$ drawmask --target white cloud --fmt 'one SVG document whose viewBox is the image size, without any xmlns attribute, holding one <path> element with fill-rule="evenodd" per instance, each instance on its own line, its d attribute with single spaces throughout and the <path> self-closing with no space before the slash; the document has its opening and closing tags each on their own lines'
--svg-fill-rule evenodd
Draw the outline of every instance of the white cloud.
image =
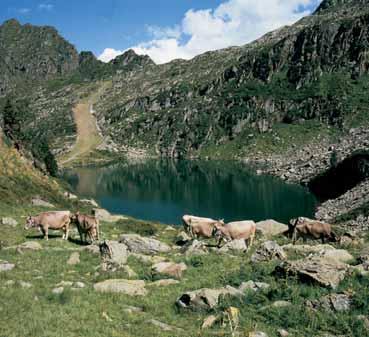
<svg viewBox="0 0 369 337">
<path fill-rule="evenodd" d="M 157 63 L 165 63 L 177 58 L 189 59 L 204 52 L 236 45 L 243 45 L 256 39 L 268 32 L 284 25 L 290 25 L 302 17 L 308 15 L 312 9 L 322 0 L 227 0 L 215 9 L 195 10 L 189 10 L 185 15 L 181 23 L 174 27 L 163 27 L 149 26 L 148 30 L 154 39 L 140 43 L 132 47 L 138 54 L 147 54 Z M 125 51 L 107 48 L 99 58 L 105 62 Z"/>
<path fill-rule="evenodd" d="M 51 11 L 54 9 L 54 5 L 52 4 L 46 3 L 42 3 L 38 5 L 38 7 L 40 10 Z"/>
<path fill-rule="evenodd" d="M 100 56 L 98 57 L 99 59 L 100 60 L 104 62 L 108 62 L 120 55 L 124 53 L 124 51 L 117 50 L 110 48 L 106 48 Z"/>
</svg>

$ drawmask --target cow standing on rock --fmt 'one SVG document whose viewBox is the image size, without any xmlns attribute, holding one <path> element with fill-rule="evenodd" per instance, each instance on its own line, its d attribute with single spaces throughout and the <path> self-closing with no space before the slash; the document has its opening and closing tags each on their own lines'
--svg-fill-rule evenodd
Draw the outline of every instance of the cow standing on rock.
<svg viewBox="0 0 369 337">
<path fill-rule="evenodd" d="M 48 233 L 49 229 L 54 230 L 63 230 L 63 239 L 68 240 L 69 229 L 71 220 L 71 211 L 53 211 L 51 212 L 47 212 L 41 213 L 36 216 L 29 216 L 26 221 L 25 228 L 27 230 L 31 228 L 38 228 L 43 234 L 45 239 L 48 240 Z"/>
<path fill-rule="evenodd" d="M 293 244 L 296 244 L 297 240 L 302 237 L 304 242 L 306 242 L 307 238 L 316 239 L 321 239 L 323 244 L 325 243 L 325 240 L 336 242 L 337 238 L 336 234 L 332 230 L 332 226 L 329 224 L 315 220 L 307 219 L 309 218 L 299 217 L 299 218 L 290 220 L 290 227 L 289 232 L 292 236 Z"/>
</svg>

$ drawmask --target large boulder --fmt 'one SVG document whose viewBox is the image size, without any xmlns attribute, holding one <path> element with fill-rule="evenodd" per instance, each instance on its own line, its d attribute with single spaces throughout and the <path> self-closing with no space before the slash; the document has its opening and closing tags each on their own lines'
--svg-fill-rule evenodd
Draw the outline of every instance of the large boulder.
<svg viewBox="0 0 369 337">
<path fill-rule="evenodd" d="M 127 218 L 121 215 L 112 215 L 111 213 L 104 209 L 99 208 L 95 208 L 92 210 L 92 214 L 99 220 L 105 222 L 116 222 L 120 220 L 124 220 L 127 219 Z"/>
<path fill-rule="evenodd" d="M 315 256 L 293 261 L 283 261 L 275 270 L 277 275 L 297 275 L 301 281 L 315 283 L 321 286 L 334 289 L 338 286 L 340 282 L 344 279 L 350 266 L 335 259 L 328 259 L 317 256 Z"/>
<path fill-rule="evenodd" d="M 194 291 L 187 292 L 183 294 L 177 299 L 176 304 L 178 307 L 187 309 L 196 310 L 204 310 L 213 309 L 218 306 L 220 298 L 223 296 L 242 297 L 244 293 L 237 289 L 230 286 L 225 286 L 227 287 L 217 289 L 213 289 L 205 288 Z"/>
<path fill-rule="evenodd" d="M 182 277 L 183 272 L 187 269 L 187 266 L 183 263 L 179 263 L 179 264 L 171 262 L 160 262 L 152 266 L 152 269 L 154 273 L 167 276 L 178 278 L 178 279 Z"/>
<path fill-rule="evenodd" d="M 287 257 L 282 247 L 278 245 L 279 244 L 274 241 L 267 241 L 262 243 L 262 244 L 251 257 L 251 261 L 254 263 L 269 261 L 273 259 L 285 260 Z"/>
<path fill-rule="evenodd" d="M 351 308 L 352 303 L 352 299 L 349 295 L 343 294 L 329 294 L 317 300 L 311 301 L 306 301 L 306 304 L 309 308 L 314 309 L 322 309 L 328 311 L 333 311 L 338 312 L 349 311 Z"/>
<path fill-rule="evenodd" d="M 247 247 L 246 243 L 244 239 L 240 239 L 242 240 L 233 240 L 229 242 L 228 242 L 219 249 L 219 252 L 223 253 L 236 252 L 245 252 L 247 251 Z"/>
<path fill-rule="evenodd" d="M 131 296 L 143 296 L 147 295 L 147 291 L 145 287 L 145 282 L 141 280 L 135 280 L 115 279 L 112 279 L 97 283 L 93 287 L 97 292 L 120 293 L 125 294 Z"/>
<path fill-rule="evenodd" d="M 294 253 L 300 254 L 304 256 L 309 256 L 313 255 L 328 259 L 332 259 L 343 263 L 347 263 L 353 260 L 354 258 L 348 251 L 341 249 L 337 249 L 329 244 L 307 245 L 297 245 L 289 244 L 282 247 L 287 253 L 296 254 Z"/>
<path fill-rule="evenodd" d="M 261 221 L 257 223 L 256 224 L 256 230 L 261 234 L 266 237 L 270 237 L 282 234 L 288 231 L 289 227 L 286 225 L 278 222 L 274 220 L 264 220 L 266 221 Z"/>
<path fill-rule="evenodd" d="M 128 248 L 125 244 L 117 242 L 118 241 L 113 241 L 105 240 L 100 246 L 100 253 L 102 258 L 105 263 L 113 265 L 116 267 L 120 267 L 126 264 L 129 255 Z"/>
<path fill-rule="evenodd" d="M 125 234 L 120 237 L 120 242 L 125 244 L 130 252 L 136 253 L 140 254 L 153 255 L 160 253 L 166 253 L 170 251 L 171 247 L 164 243 L 158 240 L 141 236 L 136 234 Z"/>
</svg>

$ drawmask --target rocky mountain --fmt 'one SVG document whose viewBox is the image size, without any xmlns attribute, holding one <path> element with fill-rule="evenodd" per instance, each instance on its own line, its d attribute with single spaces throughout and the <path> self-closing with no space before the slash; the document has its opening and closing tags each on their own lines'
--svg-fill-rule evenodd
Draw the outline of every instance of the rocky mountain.
<svg viewBox="0 0 369 337">
<path fill-rule="evenodd" d="M 31 128 L 46 129 L 50 135 L 54 150 L 60 151 L 63 143 L 69 144 L 76 134 L 71 111 L 74 103 L 104 85 L 104 92 L 94 104 L 94 111 L 103 136 L 115 144 L 115 150 L 136 149 L 147 154 L 174 157 L 209 156 L 213 157 L 244 158 L 256 153 L 284 152 L 287 148 L 316 140 L 316 133 L 334 135 L 346 132 L 352 126 L 365 124 L 368 119 L 369 98 L 367 94 L 369 74 L 369 0 L 324 0 L 314 13 L 291 26 L 278 29 L 247 45 L 206 53 L 188 61 L 178 60 L 162 65 L 155 65 L 149 57 L 136 55 L 131 49 L 108 64 L 100 62 L 90 51 L 79 54 L 51 28 L 22 25 L 13 20 L 4 23 L 0 30 L 1 49 L 6 51 L 0 60 L 2 88 L 14 86 L 18 78 L 35 79 L 47 79 L 38 88 L 33 85 L 26 98 L 30 102 Z M 66 130 L 56 126 L 65 121 Z"/>
<path fill-rule="evenodd" d="M 0 96 L 4 94 L 21 82 L 26 82 L 52 79 L 61 76 L 67 76 L 73 72 L 78 68 L 78 53 L 72 45 L 60 36 L 56 30 L 52 27 L 39 27 L 28 24 L 22 25 L 17 21 L 13 19 L 5 22 L 0 26 Z"/>
<path fill-rule="evenodd" d="M 115 75 L 112 79 L 112 89 L 105 94 L 96 107 L 99 123 L 105 135 L 124 147 L 135 147 L 145 149 L 151 153 L 174 157 L 189 156 L 213 152 L 212 148 L 236 144 L 240 148 L 247 148 L 251 145 L 257 146 L 259 135 L 271 134 L 280 128 L 317 123 L 317 128 L 335 127 L 338 131 L 342 131 L 367 111 L 367 91 L 369 63 L 369 2 L 361 0 L 329 1 L 323 2 L 314 14 L 301 20 L 294 25 L 277 30 L 248 45 L 203 54 L 190 61 L 177 60 L 164 65 L 148 66 L 139 71 Z M 275 133 L 272 142 L 282 137 Z"/>
</svg>

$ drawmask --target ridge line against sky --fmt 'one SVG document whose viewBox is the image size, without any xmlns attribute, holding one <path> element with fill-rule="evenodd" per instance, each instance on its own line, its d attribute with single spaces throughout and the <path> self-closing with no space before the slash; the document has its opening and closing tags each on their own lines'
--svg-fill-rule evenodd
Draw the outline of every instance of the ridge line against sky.
<svg viewBox="0 0 369 337">
<path fill-rule="evenodd" d="M 190 59 L 205 52 L 248 43 L 275 29 L 291 24 L 315 10 L 322 0 L 177 0 L 96 0 L 92 1 L 88 0 L 0 0 L 0 22 L 13 18 L 21 22 L 42 26 L 46 25 L 55 27 L 63 37 L 75 45 L 79 51 L 87 50 L 93 52 L 100 60 L 107 62 L 132 48 L 136 53 L 149 55 L 157 64 L 165 63 L 177 58 Z"/>
<path fill-rule="evenodd" d="M 250 42 L 260 37 L 266 33 L 286 25 L 290 25 L 309 14 L 320 4 L 322 0 L 226 0 L 215 8 L 195 10 L 191 9 L 186 12 L 181 22 L 173 26 L 155 26 L 147 25 L 146 29 L 153 39 L 136 44 L 129 48 L 121 50 L 108 47 L 97 57 L 104 62 L 108 62 L 129 49 L 133 49 L 137 54 L 148 55 L 158 64 L 166 63 L 176 59 L 190 59 L 202 53 L 232 46 L 239 46 Z"/>
</svg>

